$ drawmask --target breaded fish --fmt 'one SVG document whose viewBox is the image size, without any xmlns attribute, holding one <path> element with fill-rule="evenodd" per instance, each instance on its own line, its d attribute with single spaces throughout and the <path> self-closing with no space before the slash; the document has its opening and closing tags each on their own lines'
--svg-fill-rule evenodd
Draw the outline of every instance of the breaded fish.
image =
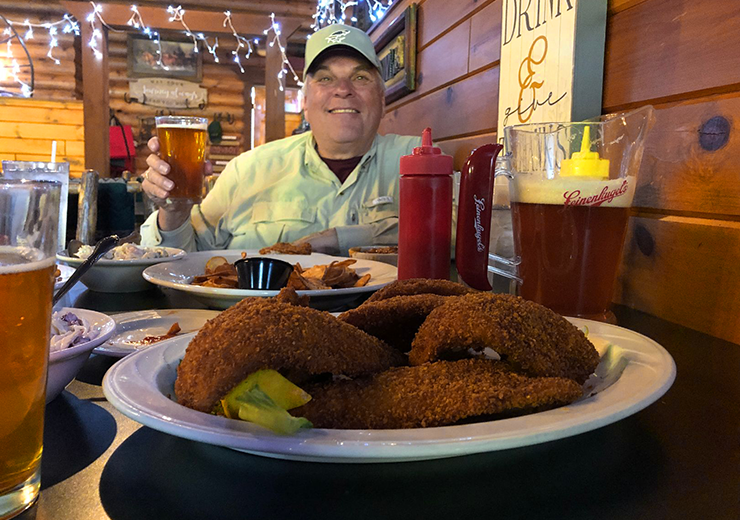
<svg viewBox="0 0 740 520">
<path fill-rule="evenodd" d="M 259 369 L 271 368 L 287 374 L 303 374 L 312 375 L 325 374 L 355 376 L 372 374 L 402 363 L 404 356 L 381 341 L 336 318 L 328 313 L 304 307 L 300 307 L 265 298 L 246 298 L 208 322 L 192 340 L 178 369 L 175 391 L 179 403 L 197 410 L 210 412 L 218 400 L 249 375 Z"/>
<path fill-rule="evenodd" d="M 378 301 L 396 296 L 422 294 L 434 294 L 444 296 L 453 296 L 479 292 L 476 290 L 457 283 L 446 280 L 415 278 L 416 279 L 398 280 L 393 282 L 375 292 L 365 303 Z"/>
<path fill-rule="evenodd" d="M 413 342 L 409 360 L 413 366 L 442 359 L 460 358 L 470 349 L 481 352 L 487 347 L 495 351 L 518 372 L 533 376 L 549 376 L 570 378 L 582 385 L 599 363 L 598 353 L 582 332 L 564 318 L 544 306 L 515 296 L 503 294 L 479 293 L 451 299 L 431 312 L 420 328 Z"/>
<path fill-rule="evenodd" d="M 446 297 L 433 294 L 417 294 L 419 295 L 401 296 L 365 303 L 359 307 L 345 312 L 339 316 L 340 320 L 344 321 L 384 341 L 402 352 L 408 352 L 411 348 L 411 344 L 420 326 L 432 310 L 446 302 Z"/>
<path fill-rule="evenodd" d="M 525 413 L 544 410 L 571 403 L 582 395 L 582 387 L 568 378 L 531 378 L 510 371 L 499 362 L 480 359 L 465 359 L 456 361 L 443 361 L 416 367 L 398 367 L 363 379 L 339 381 L 305 388 L 312 396 L 312 400 L 302 407 L 290 411 L 292 415 L 309 419 L 315 427 L 354 429 L 389 429 L 439 426 L 452 424 L 466 418 L 505 412 Z"/>
</svg>

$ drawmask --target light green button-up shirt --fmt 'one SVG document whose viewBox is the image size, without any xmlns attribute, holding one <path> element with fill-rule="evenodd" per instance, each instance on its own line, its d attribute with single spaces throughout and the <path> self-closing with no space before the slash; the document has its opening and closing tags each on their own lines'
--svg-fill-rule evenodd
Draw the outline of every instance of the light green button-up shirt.
<svg viewBox="0 0 740 520">
<path fill-rule="evenodd" d="M 174 231 L 163 231 L 158 228 L 156 210 L 141 227 L 142 244 L 178 247 L 188 251 L 220 249 L 257 249 L 279 242 L 291 242 L 312 233 L 336 227 L 341 254 L 345 255 L 350 247 L 377 244 L 396 244 L 398 239 L 398 198 L 400 157 L 411 153 L 421 142 L 419 137 L 389 135 L 376 137 L 370 149 L 342 184 L 318 155 L 312 133 L 307 132 L 260 146 L 231 160 L 203 202 L 193 207 L 190 220 Z"/>
</svg>

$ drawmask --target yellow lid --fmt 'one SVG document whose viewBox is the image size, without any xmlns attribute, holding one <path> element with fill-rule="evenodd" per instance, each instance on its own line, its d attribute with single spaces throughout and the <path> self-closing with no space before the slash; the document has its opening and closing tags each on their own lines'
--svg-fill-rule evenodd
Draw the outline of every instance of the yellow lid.
<svg viewBox="0 0 740 520">
<path fill-rule="evenodd" d="M 609 160 L 600 158 L 598 152 L 590 152 L 590 127 L 585 125 L 580 152 L 574 152 L 570 159 L 565 159 L 561 162 L 560 177 L 590 177 L 607 179 L 609 176 Z"/>
</svg>

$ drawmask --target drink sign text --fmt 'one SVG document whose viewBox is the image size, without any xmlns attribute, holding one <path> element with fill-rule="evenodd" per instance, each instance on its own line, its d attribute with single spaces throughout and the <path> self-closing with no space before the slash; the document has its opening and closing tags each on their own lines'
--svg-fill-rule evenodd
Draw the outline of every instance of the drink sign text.
<svg viewBox="0 0 740 520">
<path fill-rule="evenodd" d="M 553 121 L 566 122 L 586 119 L 600 115 L 601 104 L 605 29 L 607 0 L 503 0 L 499 96 L 498 137 L 503 138 L 503 127 L 511 125 Z"/>
</svg>

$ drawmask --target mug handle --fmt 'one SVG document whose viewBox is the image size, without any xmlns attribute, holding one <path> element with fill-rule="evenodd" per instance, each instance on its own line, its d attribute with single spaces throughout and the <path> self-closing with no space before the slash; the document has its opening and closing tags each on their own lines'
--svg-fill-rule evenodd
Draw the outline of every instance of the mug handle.
<svg viewBox="0 0 740 520">
<path fill-rule="evenodd" d="M 496 159 L 503 147 L 498 144 L 486 144 L 474 150 L 467 160 L 461 174 L 456 243 L 456 264 L 459 276 L 464 283 L 473 288 L 484 291 L 491 291 L 492 288 L 488 280 L 488 271 L 519 281 L 518 277 L 504 270 L 488 265 L 489 258 L 510 266 L 519 265 L 519 258 L 508 259 L 489 253 L 492 202 L 495 176 L 504 175 L 511 180 L 511 176 L 505 167 L 496 169 Z"/>
</svg>

